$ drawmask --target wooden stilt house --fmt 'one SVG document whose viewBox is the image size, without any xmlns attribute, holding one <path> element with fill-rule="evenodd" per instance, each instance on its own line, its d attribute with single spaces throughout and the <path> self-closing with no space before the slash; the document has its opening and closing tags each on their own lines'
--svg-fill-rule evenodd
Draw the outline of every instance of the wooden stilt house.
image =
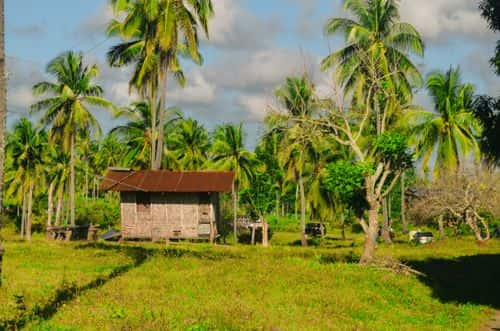
<svg viewBox="0 0 500 331">
<path fill-rule="evenodd" d="M 120 191 L 121 203 L 121 233 L 123 239 L 143 239 L 147 240 L 180 239 L 207 239 L 213 242 L 217 234 L 217 224 L 220 224 L 219 193 L 231 191 L 234 172 L 208 171 L 187 171 L 145 170 L 137 171 L 126 169 L 109 168 L 101 185 L 101 191 Z"/>
</svg>

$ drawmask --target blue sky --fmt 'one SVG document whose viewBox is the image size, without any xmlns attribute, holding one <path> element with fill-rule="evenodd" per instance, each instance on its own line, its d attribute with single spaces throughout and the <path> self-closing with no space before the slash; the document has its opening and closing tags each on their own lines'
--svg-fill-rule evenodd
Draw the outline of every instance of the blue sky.
<svg viewBox="0 0 500 331">
<path fill-rule="evenodd" d="M 328 77 L 319 71 L 318 62 L 330 51 L 342 46 L 342 39 L 322 36 L 322 28 L 329 17 L 346 16 L 339 0 L 213 0 L 216 14 L 210 25 L 212 39 L 203 42 L 202 51 L 206 60 L 202 68 L 186 63 L 188 85 L 184 90 L 172 85 L 168 92 L 170 106 L 180 106 L 185 113 L 201 121 L 209 128 L 223 122 L 244 122 L 248 132 L 249 146 L 253 145 L 260 131 L 260 124 L 268 106 L 273 104 L 273 91 L 287 75 L 300 74 L 306 70 L 315 80 L 318 86 L 328 89 Z M 9 123 L 26 113 L 29 106 L 34 100 L 30 92 L 31 86 L 37 81 L 44 78 L 44 65 L 59 53 L 70 49 L 84 51 L 88 62 L 98 63 L 102 72 L 100 79 L 108 97 L 118 105 L 126 105 L 135 96 L 129 96 L 127 87 L 128 71 L 124 69 L 111 69 L 105 63 L 105 52 L 115 41 L 106 39 L 104 29 L 112 14 L 105 0 L 6 0 L 6 47 L 9 78 L 8 96 L 9 100 Z M 500 94 L 500 79 L 491 73 L 487 60 L 493 52 L 496 36 L 487 29 L 473 0 L 402 0 L 401 5 L 401 19 L 415 25 L 422 34 L 427 45 L 425 57 L 414 59 L 424 73 L 437 69 L 446 69 L 451 65 L 461 65 L 464 79 L 473 83 L 479 93 Z M 117 124 L 108 114 L 98 113 L 102 126 L 106 131 Z M 423 90 L 417 94 L 416 101 L 427 107 L 431 106 Z"/>
</svg>

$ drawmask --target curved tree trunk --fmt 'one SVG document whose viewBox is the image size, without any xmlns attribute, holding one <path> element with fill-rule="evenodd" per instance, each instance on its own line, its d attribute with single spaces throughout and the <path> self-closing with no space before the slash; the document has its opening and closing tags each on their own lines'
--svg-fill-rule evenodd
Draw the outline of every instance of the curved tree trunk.
<svg viewBox="0 0 500 331">
<path fill-rule="evenodd" d="M 369 233 L 368 232 L 368 225 L 362 216 L 357 216 L 357 220 L 360 225 L 362 228 L 365 234 Z"/>
<path fill-rule="evenodd" d="M 75 201 L 75 133 L 73 133 L 71 138 L 70 171 L 70 207 L 69 205 L 70 213 L 70 220 L 71 226 L 75 226 L 76 224 Z"/>
<path fill-rule="evenodd" d="M 304 185 L 302 175 L 299 175 L 298 181 L 299 187 L 301 215 L 301 242 L 302 246 L 306 246 L 308 245 L 307 240 L 307 236 L 305 230 L 306 226 L 305 222 L 306 204 L 305 198 Z"/>
<path fill-rule="evenodd" d="M 32 238 L 32 215 L 33 199 L 34 185 L 34 181 L 32 178 L 30 181 L 28 197 L 28 210 L 27 215 L 26 230 L 26 234 L 27 240 L 31 242 Z"/>
<path fill-rule="evenodd" d="M 367 232 L 365 236 L 365 240 L 363 252 L 360 261 L 361 264 L 370 264 L 374 259 L 379 227 L 378 222 L 378 213 L 379 207 L 378 203 L 371 203 L 369 211 L 368 210 L 369 222 Z"/>
<path fill-rule="evenodd" d="M 484 228 L 485 233 L 485 237 L 484 240 L 486 241 L 491 239 L 491 236 L 488 223 L 482 218 L 481 217 L 480 221 Z"/>
<path fill-rule="evenodd" d="M 481 232 L 478 226 L 477 221 L 473 215 L 468 211 L 465 212 L 465 217 L 467 225 L 469 226 L 473 233 L 477 241 L 484 241 L 484 239 L 482 237 Z"/>
</svg>

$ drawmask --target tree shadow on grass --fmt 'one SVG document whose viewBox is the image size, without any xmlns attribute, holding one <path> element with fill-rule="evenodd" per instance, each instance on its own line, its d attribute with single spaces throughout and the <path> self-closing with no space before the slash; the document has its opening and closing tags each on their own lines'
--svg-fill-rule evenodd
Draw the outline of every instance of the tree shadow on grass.
<svg viewBox="0 0 500 331">
<path fill-rule="evenodd" d="M 36 303 L 31 310 L 27 310 L 24 302 L 24 298 L 16 298 L 18 308 L 18 312 L 15 317 L 9 320 L 0 321 L 0 330 L 21 329 L 28 323 L 50 319 L 55 314 L 62 305 L 68 303 L 87 291 L 98 288 L 102 286 L 111 280 L 141 265 L 148 259 L 149 255 L 147 250 L 140 247 L 120 247 L 118 250 L 132 258 L 133 263 L 126 265 L 114 268 L 108 275 L 100 276 L 89 283 L 82 285 L 74 283 L 63 282 L 48 301 L 42 305 Z"/>
<path fill-rule="evenodd" d="M 100 242 L 98 243 L 88 243 L 76 246 L 75 249 L 95 249 L 110 250 L 118 252 L 122 252 L 131 257 L 137 262 L 142 260 L 144 258 L 146 259 L 153 256 L 160 256 L 169 258 L 192 257 L 207 260 L 219 260 L 235 258 L 236 259 L 241 259 L 245 257 L 240 253 L 230 249 L 214 249 L 218 246 L 212 246 L 208 248 L 194 245 L 190 246 L 186 245 L 175 245 L 163 246 L 159 245 L 155 247 L 145 247 L 138 244 L 131 245 L 125 244 L 113 244 Z"/>
<path fill-rule="evenodd" d="M 430 259 L 423 261 L 406 261 L 410 266 L 426 275 L 419 279 L 432 289 L 434 296 L 444 302 L 470 303 L 490 306 L 496 309 L 500 309 L 500 254 L 493 255 L 479 255 L 462 257 L 455 259 Z"/>
<path fill-rule="evenodd" d="M 333 248 L 331 249 L 340 248 L 346 248 L 355 246 L 355 240 L 350 238 L 342 239 L 343 238 L 331 237 L 326 236 L 324 237 L 311 237 L 307 239 L 308 246 L 312 247 L 316 247 Z M 301 239 L 293 241 L 288 245 L 292 246 L 302 246 Z"/>
</svg>

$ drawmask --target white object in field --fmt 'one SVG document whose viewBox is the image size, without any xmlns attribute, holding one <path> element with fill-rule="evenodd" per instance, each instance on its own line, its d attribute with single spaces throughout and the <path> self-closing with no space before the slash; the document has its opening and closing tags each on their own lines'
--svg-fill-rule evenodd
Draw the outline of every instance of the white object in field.
<svg viewBox="0 0 500 331">
<path fill-rule="evenodd" d="M 419 237 L 418 240 L 420 244 L 425 244 L 429 243 L 433 241 L 433 238 L 431 237 Z"/>
<path fill-rule="evenodd" d="M 414 231 L 410 231 L 409 234 L 409 241 L 415 240 L 415 235 L 419 232 L 421 231 L 419 230 L 412 230 Z"/>
</svg>

